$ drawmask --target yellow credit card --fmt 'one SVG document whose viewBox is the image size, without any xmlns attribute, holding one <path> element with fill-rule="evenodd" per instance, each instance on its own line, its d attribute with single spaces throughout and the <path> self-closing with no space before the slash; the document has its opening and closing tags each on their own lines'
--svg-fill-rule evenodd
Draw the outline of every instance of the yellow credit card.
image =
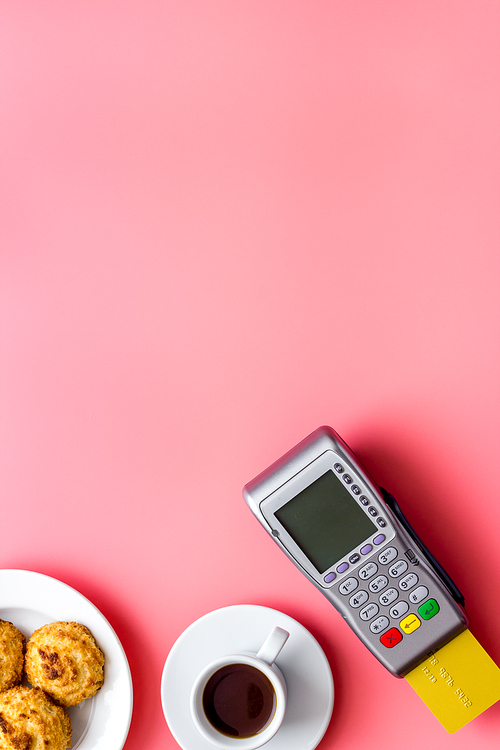
<svg viewBox="0 0 500 750">
<path fill-rule="evenodd" d="M 406 679 L 431 711 L 449 733 L 453 733 L 460 729 L 500 699 L 500 669 L 470 632 L 466 630 L 439 650 L 431 653 L 425 661 L 406 675 Z"/>
</svg>

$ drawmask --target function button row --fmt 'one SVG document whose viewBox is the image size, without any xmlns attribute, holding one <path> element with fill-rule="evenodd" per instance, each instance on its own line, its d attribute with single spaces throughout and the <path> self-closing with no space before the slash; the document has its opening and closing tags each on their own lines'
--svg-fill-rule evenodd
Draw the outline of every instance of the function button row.
<svg viewBox="0 0 500 750">
<path fill-rule="evenodd" d="M 385 528 L 387 525 L 386 521 L 381 517 L 377 518 L 378 512 L 375 507 L 371 506 L 367 509 L 369 514 L 376 519 L 376 523 L 382 528 Z M 364 507 L 369 506 L 370 500 L 364 495 L 359 496 L 359 501 Z M 354 493 L 354 486 L 353 488 L 352 488 Z M 358 494 L 357 492 L 354 494 Z"/>
<path fill-rule="evenodd" d="M 345 561 L 337 566 L 336 571 L 337 573 L 341 574 L 348 570 L 349 564 Z M 386 537 L 382 534 L 378 534 L 373 540 L 373 545 L 378 545 L 382 544 Z M 324 576 L 325 583 L 331 583 L 336 577 L 336 573 L 330 572 Z M 372 544 L 367 544 L 360 550 L 361 554 L 366 555 L 370 553 L 373 549 Z M 349 558 L 349 563 L 354 564 L 358 562 L 361 559 L 359 553 L 354 553 Z"/>
<path fill-rule="evenodd" d="M 334 464 L 334 468 L 336 472 L 343 475 L 342 478 L 346 484 L 351 485 L 354 479 L 348 474 L 344 474 L 344 467 L 338 462 Z M 352 484 L 351 491 L 356 495 L 360 495 L 361 490 L 357 484 Z"/>
<path fill-rule="evenodd" d="M 380 563 L 385 565 L 390 563 L 398 557 L 398 551 L 393 547 L 388 547 L 379 554 L 378 559 Z"/>
<path fill-rule="evenodd" d="M 359 500 L 362 505 L 367 506 L 369 505 L 369 500 L 365 495 L 361 495 L 361 488 L 356 484 L 352 484 L 353 478 L 348 474 L 344 472 L 344 467 L 338 462 L 334 464 L 334 468 L 337 473 L 342 475 L 342 480 L 348 485 L 352 485 L 350 488 L 354 495 L 359 496 Z M 372 517 L 376 518 L 376 522 L 381 528 L 385 528 L 387 525 L 386 521 L 382 518 L 378 517 L 378 511 L 373 506 L 367 509 Z"/>
<path fill-rule="evenodd" d="M 400 621 L 399 625 L 402 631 L 407 634 L 413 633 L 421 626 L 421 622 L 417 616 L 413 614 L 409 614 Z M 439 605 L 436 600 L 432 598 L 419 607 L 418 612 L 422 619 L 430 619 L 436 615 L 439 611 Z M 395 628 L 393 628 L 380 639 L 383 644 L 390 648 L 400 642 L 402 638 L 401 633 Z M 369 629 L 374 633 L 379 633 L 386 629 L 389 624 L 389 620 L 386 616 L 382 615 L 372 622 Z M 398 619 L 407 614 L 409 607 L 408 602 L 400 602 L 390 610 L 391 617 Z M 365 620 L 371 620 L 378 612 L 378 608 L 374 604 L 375 610 L 369 605 L 360 611 L 360 617 Z"/>
</svg>

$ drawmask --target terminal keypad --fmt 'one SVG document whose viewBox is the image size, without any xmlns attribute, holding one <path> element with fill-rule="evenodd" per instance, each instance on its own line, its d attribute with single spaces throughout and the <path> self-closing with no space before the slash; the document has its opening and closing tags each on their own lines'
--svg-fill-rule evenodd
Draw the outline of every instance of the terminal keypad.
<svg viewBox="0 0 500 750">
<path fill-rule="evenodd" d="M 414 632 L 429 619 L 439 612 L 439 605 L 435 599 L 429 599 L 429 589 L 419 581 L 418 573 L 408 569 L 409 565 L 396 547 L 390 546 L 380 552 L 376 558 L 366 563 L 339 585 L 339 592 L 344 596 L 348 597 L 349 606 L 356 611 L 360 619 L 367 624 L 371 633 L 380 635 L 380 642 L 389 649 L 400 643 L 404 635 L 409 635 Z"/>
</svg>

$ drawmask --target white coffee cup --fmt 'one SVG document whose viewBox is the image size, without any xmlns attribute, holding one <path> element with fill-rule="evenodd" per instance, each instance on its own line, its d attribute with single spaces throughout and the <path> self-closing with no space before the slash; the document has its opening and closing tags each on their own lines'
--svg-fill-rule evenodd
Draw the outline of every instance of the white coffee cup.
<svg viewBox="0 0 500 750">
<path fill-rule="evenodd" d="M 256 750 L 273 738 L 283 722 L 286 706 L 286 685 L 283 675 L 274 662 L 289 637 L 289 633 L 281 628 L 275 627 L 257 653 L 244 652 L 221 657 L 210 663 L 197 677 L 191 692 L 191 715 L 198 730 L 208 741 L 220 748 L 244 750 Z"/>
</svg>

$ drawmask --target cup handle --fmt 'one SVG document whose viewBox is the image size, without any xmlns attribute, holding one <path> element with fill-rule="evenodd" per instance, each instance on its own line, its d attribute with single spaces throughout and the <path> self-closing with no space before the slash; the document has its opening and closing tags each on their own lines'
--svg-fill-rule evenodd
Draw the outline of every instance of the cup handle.
<svg viewBox="0 0 500 750">
<path fill-rule="evenodd" d="M 280 627 L 275 627 L 269 635 L 260 649 L 257 654 L 257 658 L 260 659 L 270 665 L 273 664 L 289 637 L 289 633 Z"/>
</svg>

